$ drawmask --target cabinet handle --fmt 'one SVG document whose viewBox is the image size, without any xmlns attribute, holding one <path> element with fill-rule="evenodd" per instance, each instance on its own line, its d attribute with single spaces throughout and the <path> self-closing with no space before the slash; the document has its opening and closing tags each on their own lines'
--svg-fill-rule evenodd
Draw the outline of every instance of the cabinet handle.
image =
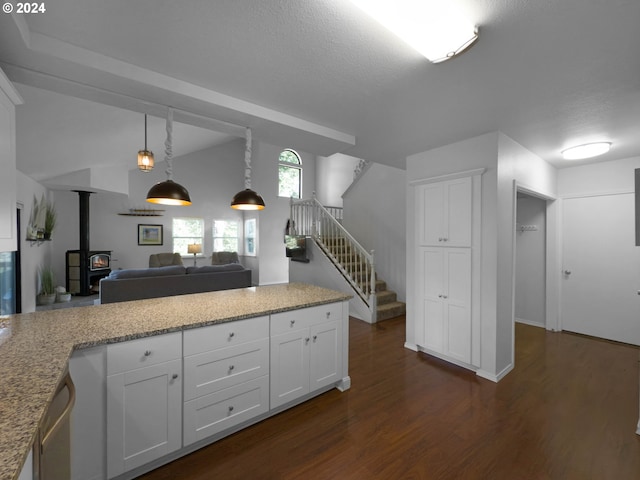
<svg viewBox="0 0 640 480">
<path fill-rule="evenodd" d="M 314 335 L 313 338 L 314 343 L 317 339 L 317 335 Z"/>
<path fill-rule="evenodd" d="M 172 376 L 173 381 L 174 380 L 178 378 L 178 374 L 174 373 Z"/>
<path fill-rule="evenodd" d="M 441 294 L 439 294 L 438 297 L 441 298 L 444 296 Z"/>
<path fill-rule="evenodd" d="M 442 295 L 443 300 L 444 299 L 447 299 L 449 297 L 446 295 Z"/>
<path fill-rule="evenodd" d="M 328 311 L 327 313 L 326 311 L 326 317 L 327 319 L 330 318 L 331 314 L 332 313 Z"/>
<path fill-rule="evenodd" d="M 233 366 L 235 365 L 230 365 L 229 367 L 229 371 L 233 371 L 235 367 Z"/>
<path fill-rule="evenodd" d="M 305 343 L 309 343 L 310 339 L 311 338 L 306 337 L 308 338 L 305 338 Z"/>
<path fill-rule="evenodd" d="M 295 320 L 291 320 L 290 322 L 290 326 L 294 326 L 295 322 Z"/>
<path fill-rule="evenodd" d="M 229 334 L 229 338 L 233 338 L 235 335 L 235 333 L 234 332 L 230 332 Z"/>
<path fill-rule="evenodd" d="M 230 412 L 233 412 L 234 408 L 234 407 L 230 405 L 228 408 L 229 413 Z"/>
<path fill-rule="evenodd" d="M 443 240 L 442 236 L 441 238 L 440 236 L 438 239 L 439 242 L 442 242 Z"/>
<path fill-rule="evenodd" d="M 144 353 L 144 356 L 148 357 L 149 356 L 150 356 L 152 352 L 150 350 L 146 350 Z"/>
</svg>

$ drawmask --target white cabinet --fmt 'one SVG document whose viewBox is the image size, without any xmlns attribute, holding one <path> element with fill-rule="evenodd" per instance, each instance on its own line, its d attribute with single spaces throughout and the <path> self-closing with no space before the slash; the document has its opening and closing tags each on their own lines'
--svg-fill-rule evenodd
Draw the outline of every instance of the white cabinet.
<svg viewBox="0 0 640 480">
<path fill-rule="evenodd" d="M 335 383 L 343 378 L 342 365 L 342 303 L 330 304 L 271 315 L 271 409 L 276 408 L 316 390 Z"/>
<path fill-rule="evenodd" d="M 419 293 L 419 317 L 423 324 L 423 333 L 422 346 L 434 352 L 443 354 L 453 359 L 466 363 L 471 363 L 471 250 L 467 248 L 451 248 L 423 247 L 421 251 L 419 269 L 420 288 Z"/>
<path fill-rule="evenodd" d="M 33 453 L 34 452 L 30 451 L 19 475 L 17 480 L 37 480 L 34 475 L 33 462 Z"/>
<path fill-rule="evenodd" d="M 226 323 L 190 330 L 184 332 L 184 419 L 183 430 L 185 446 L 215 434 L 265 413 L 269 410 L 269 316 L 255 318 Z"/>
<path fill-rule="evenodd" d="M 472 179 L 467 177 L 452 180 L 426 184 L 417 187 L 417 207 L 418 217 L 422 220 L 417 225 L 419 246 L 470 247 L 471 243 L 472 224 L 471 220 L 472 212 Z"/>
<path fill-rule="evenodd" d="M 2 71 L 0 69 L 0 170 L 2 174 L 0 178 L 0 251 L 17 251 L 16 212 L 16 156 L 15 105 L 22 104 L 22 99 Z"/>
<path fill-rule="evenodd" d="M 69 372 L 75 385 L 76 399 L 71 415 L 71 480 L 103 480 L 106 476 L 106 465 L 105 461 L 106 449 L 106 353 L 107 347 L 99 346 L 75 351 L 69 361 Z"/>
<path fill-rule="evenodd" d="M 120 343 L 107 346 L 107 475 L 111 478 L 182 448 L 182 333 L 178 332 Z"/>
</svg>

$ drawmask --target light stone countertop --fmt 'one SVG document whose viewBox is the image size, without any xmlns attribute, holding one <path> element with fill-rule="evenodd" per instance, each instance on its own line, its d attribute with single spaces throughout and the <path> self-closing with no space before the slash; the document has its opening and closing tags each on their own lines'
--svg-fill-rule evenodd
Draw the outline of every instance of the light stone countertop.
<svg viewBox="0 0 640 480">
<path fill-rule="evenodd" d="M 74 350 L 219 323 L 346 300 L 351 297 L 343 293 L 300 283 L 287 284 L 230 290 L 39 312 L 0 317 L 0 480 L 16 480 L 34 441 L 37 429 L 67 368 L 69 358 Z"/>
</svg>

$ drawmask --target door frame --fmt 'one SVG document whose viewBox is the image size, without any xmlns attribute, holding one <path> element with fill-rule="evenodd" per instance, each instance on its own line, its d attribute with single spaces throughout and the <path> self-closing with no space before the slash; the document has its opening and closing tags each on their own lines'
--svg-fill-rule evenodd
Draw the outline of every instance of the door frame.
<svg viewBox="0 0 640 480">
<path fill-rule="evenodd" d="M 556 197 L 541 192 L 514 179 L 512 194 L 512 251 L 511 315 L 512 329 L 512 366 L 515 361 L 515 293 L 516 271 L 516 230 L 517 208 L 517 193 L 522 193 L 546 201 L 545 228 L 546 233 L 545 238 L 545 330 L 560 331 L 559 316 L 560 305 L 559 300 L 560 261 L 559 220 L 559 202 Z"/>
</svg>

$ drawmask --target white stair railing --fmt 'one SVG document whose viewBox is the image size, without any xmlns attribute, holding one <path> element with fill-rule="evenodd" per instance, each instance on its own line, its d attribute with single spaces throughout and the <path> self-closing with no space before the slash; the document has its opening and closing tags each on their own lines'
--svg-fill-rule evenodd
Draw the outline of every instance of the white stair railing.
<svg viewBox="0 0 640 480">
<path fill-rule="evenodd" d="M 374 251 L 367 252 L 341 224 L 342 216 L 342 209 L 338 207 L 325 207 L 316 198 L 314 193 L 312 200 L 290 200 L 290 217 L 293 233 L 312 237 L 318 245 L 341 273 L 358 295 L 368 307 L 371 313 L 371 318 L 375 323 L 376 313 L 376 280 L 374 256 Z"/>
</svg>

